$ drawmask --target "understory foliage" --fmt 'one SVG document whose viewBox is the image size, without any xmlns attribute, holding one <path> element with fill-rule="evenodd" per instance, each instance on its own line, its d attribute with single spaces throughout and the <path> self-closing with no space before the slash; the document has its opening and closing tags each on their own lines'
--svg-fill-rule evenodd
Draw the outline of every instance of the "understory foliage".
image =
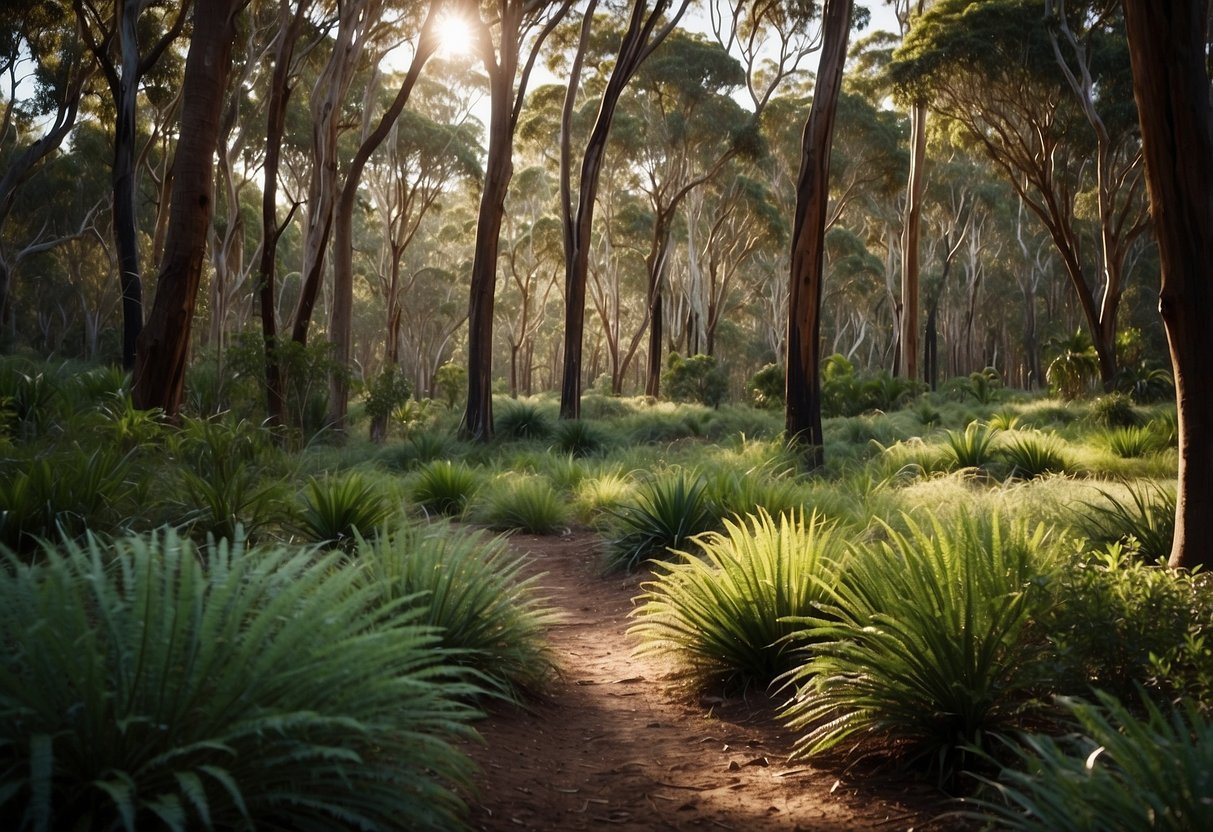
<svg viewBox="0 0 1213 832">
<path fill-rule="evenodd" d="M 791 726 L 805 731 L 797 745 L 799 753 L 816 754 L 863 735 L 884 737 L 904 759 L 920 760 L 946 780 L 962 768 L 971 748 L 987 747 L 992 736 L 1013 729 L 1032 706 L 1042 648 L 1028 628 L 1040 595 L 1038 584 L 1052 571 L 1053 547 L 1042 528 L 963 515 L 949 523 L 930 518 L 925 525 L 904 517 L 905 532 L 887 527 L 885 540 L 857 551 L 817 614 L 806 620 L 801 639 L 813 645 L 807 661 L 787 677 L 797 694 L 785 712 Z"/>
<path fill-rule="evenodd" d="M 830 523 L 817 515 L 783 514 L 774 519 L 762 509 L 744 520 L 726 521 L 724 533 L 710 532 L 697 538 L 699 553 L 677 552 L 678 562 L 654 564 L 654 579 L 644 585 L 639 607 L 633 614 L 637 621 L 630 631 L 642 640 L 642 652 L 668 652 L 685 663 L 699 678 L 764 685 L 793 667 L 799 653 L 792 637 L 800 628 L 794 620 L 811 614 L 843 567 L 845 545 Z"/>
<path fill-rule="evenodd" d="M 556 619 L 542 595 L 541 576 L 525 577 L 526 558 L 512 554 L 504 538 L 455 530 L 443 523 L 394 526 L 374 540 L 360 540 L 354 556 L 363 570 L 361 579 L 375 596 L 377 604 L 406 617 L 418 615 L 421 622 L 437 628 L 440 649 L 446 662 L 475 669 L 479 681 L 495 693 L 513 698 L 541 690 L 555 669 L 543 632 Z"/>
<path fill-rule="evenodd" d="M 607 569 L 631 571 L 648 558 L 667 558 L 670 552 L 687 548 L 695 536 L 712 529 L 719 520 L 709 499 L 705 481 L 697 474 L 679 471 L 649 479 L 642 484 L 630 501 L 615 509 L 609 509 L 611 519 L 607 534 Z"/>
<path fill-rule="evenodd" d="M 459 823 L 464 809 L 454 790 L 468 783 L 470 763 L 452 741 L 472 736 L 470 698 L 481 689 L 435 650 L 441 635 L 404 603 L 385 604 L 336 553 L 324 556 L 301 548 L 246 549 L 240 538 L 201 548 L 169 531 L 105 544 L 97 539 L 44 548 L 35 566 L 7 557 L 0 575 L 0 740 L 0 827 L 13 830 L 146 828 L 447 829 Z"/>
<path fill-rule="evenodd" d="M 1037 832 L 1137 832 L 1144 830 L 1183 832 L 1213 828 L 1213 724 L 1191 701 L 1175 706 L 1161 706 L 1147 698 L 1139 700 L 1140 713 L 1107 693 L 1096 693 L 1096 703 L 1080 700 L 1062 700 L 1078 730 L 1059 738 L 1030 733 L 1011 746 L 1017 758 L 1014 767 L 1005 767 L 997 781 L 986 780 L 991 796 L 965 801 L 974 810 L 964 813 L 997 829 Z"/>
</svg>

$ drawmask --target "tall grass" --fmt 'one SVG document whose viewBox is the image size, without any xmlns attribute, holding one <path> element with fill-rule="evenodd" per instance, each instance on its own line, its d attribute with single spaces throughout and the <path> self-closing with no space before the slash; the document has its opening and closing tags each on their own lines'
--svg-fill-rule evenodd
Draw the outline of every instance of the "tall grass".
<svg viewBox="0 0 1213 832">
<path fill-rule="evenodd" d="M 904 760 L 921 761 L 947 779 L 963 764 L 967 748 L 987 746 L 992 735 L 1012 729 L 1032 703 L 1042 646 L 1029 633 L 1039 581 L 1050 572 L 1056 555 L 1043 530 L 963 515 L 948 523 L 933 519 L 925 527 L 905 517 L 906 533 L 886 529 L 887 541 L 862 549 L 849 563 L 840 583 L 831 589 L 820 614 L 811 618 L 802 637 L 814 643 L 809 659 L 789 677 L 797 695 L 785 711 L 791 727 L 806 730 L 796 745 L 800 753 L 816 754 L 862 736 L 882 737 Z"/>
<path fill-rule="evenodd" d="M 688 548 L 694 536 L 712 529 L 719 520 L 708 497 L 706 484 L 700 475 L 679 471 L 653 478 L 642 484 L 630 502 L 610 512 L 612 518 L 607 531 L 606 570 L 634 570 L 643 560 L 668 557 L 671 551 Z"/>
<path fill-rule="evenodd" d="M 527 476 L 513 476 L 501 479 L 488 490 L 476 514 L 479 520 L 492 528 L 500 530 L 518 530 L 539 535 L 551 534 L 561 528 L 567 521 L 569 516 L 566 506 L 557 496 L 551 485 L 543 478 Z"/>
<path fill-rule="evenodd" d="M 685 663 L 701 679 L 764 685 L 794 666 L 798 653 L 791 637 L 800 627 L 791 619 L 810 615 L 841 572 L 845 546 L 831 524 L 816 515 L 786 514 L 775 520 L 763 509 L 757 514 L 736 522 L 726 520 L 724 533 L 711 532 L 698 538 L 699 554 L 680 553 L 678 562 L 654 564 L 654 579 L 645 584 L 631 632 L 642 640 L 641 652 L 669 654 Z"/>
<path fill-rule="evenodd" d="M 0 825 L 7 829 L 94 829 L 137 828 L 448 829 L 459 823 L 464 808 L 454 789 L 467 785 L 471 765 L 451 740 L 471 736 L 469 697 L 479 690 L 439 660 L 437 633 L 402 608 L 375 604 L 375 592 L 357 584 L 358 571 L 308 550 L 279 548 L 247 552 L 240 541 L 200 549 L 169 531 L 149 537 L 47 547 L 38 566 L 23 566 L 8 558 L 0 572 L 0 762 Z"/>
</svg>

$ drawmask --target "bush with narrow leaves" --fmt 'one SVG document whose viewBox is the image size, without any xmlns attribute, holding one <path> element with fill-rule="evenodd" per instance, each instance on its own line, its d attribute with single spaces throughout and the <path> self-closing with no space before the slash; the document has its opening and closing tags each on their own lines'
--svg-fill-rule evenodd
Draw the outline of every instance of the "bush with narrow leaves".
<svg viewBox="0 0 1213 832">
<path fill-rule="evenodd" d="M 653 478 L 642 484 L 630 501 L 616 509 L 611 509 L 605 566 L 607 570 L 632 570 L 648 558 L 667 558 L 672 550 L 688 549 L 694 536 L 713 529 L 719 520 L 709 499 L 705 482 L 701 476 L 684 472 L 675 472 Z"/>
<path fill-rule="evenodd" d="M 343 474 L 309 479 L 301 496 L 295 523 L 296 529 L 306 541 L 351 550 L 358 536 L 371 537 L 389 518 L 393 508 L 379 486 L 355 470 Z"/>
<path fill-rule="evenodd" d="M 742 521 L 725 521 L 725 532 L 701 535 L 697 554 L 681 553 L 678 562 L 654 564 L 654 579 L 645 584 L 640 606 L 633 614 L 638 621 L 629 631 L 642 640 L 642 651 L 673 655 L 702 679 L 765 685 L 794 666 L 799 654 L 791 636 L 802 628 L 792 619 L 811 615 L 843 567 L 845 545 L 832 526 L 817 515 L 785 514 L 775 519 L 761 510 Z"/>
<path fill-rule="evenodd" d="M 559 529 L 568 521 L 568 509 L 545 479 L 534 477 L 507 477 L 493 486 L 488 492 L 478 513 L 481 521 L 491 528 L 501 530 L 518 530 L 539 535 L 551 534 Z"/>
<path fill-rule="evenodd" d="M 311 550 L 281 548 L 247 551 L 239 540 L 202 549 L 168 531 L 148 537 L 47 548 L 35 567 L 5 560 L 0 571 L 0 733 L 0 829 L 449 829 L 460 824 L 465 809 L 455 790 L 467 786 L 472 766 L 452 740 L 471 737 L 469 700 L 478 690 L 461 670 L 442 663 L 438 633 L 402 604 L 384 605 L 340 554 L 319 557 Z"/>
<path fill-rule="evenodd" d="M 418 506 L 427 512 L 448 516 L 458 516 L 463 514 L 480 484 L 476 473 L 463 463 L 453 463 L 445 460 L 434 462 L 422 468 L 412 486 L 411 497 Z"/>
</svg>

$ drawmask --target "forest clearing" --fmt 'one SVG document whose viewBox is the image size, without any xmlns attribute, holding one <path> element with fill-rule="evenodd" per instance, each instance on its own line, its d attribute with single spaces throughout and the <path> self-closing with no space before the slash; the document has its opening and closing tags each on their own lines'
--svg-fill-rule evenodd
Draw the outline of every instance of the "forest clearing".
<svg viewBox="0 0 1213 832">
<path fill-rule="evenodd" d="M 18 830 L 281 830 L 626 829 L 1111 831 L 1213 829 L 1213 279 L 1213 104 L 1208 0 L 821 0 L 5 0 L 0 22 L 0 828 Z"/>
</svg>

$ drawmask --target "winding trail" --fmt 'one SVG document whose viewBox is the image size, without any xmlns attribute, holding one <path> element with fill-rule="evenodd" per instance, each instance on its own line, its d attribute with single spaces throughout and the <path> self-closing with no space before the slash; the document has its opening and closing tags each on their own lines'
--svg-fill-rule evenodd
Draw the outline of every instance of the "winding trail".
<svg viewBox="0 0 1213 832">
<path fill-rule="evenodd" d="M 546 573 L 542 580 L 553 605 L 563 610 L 566 617 L 549 632 L 563 675 L 529 711 L 500 708 L 477 726 L 487 742 L 468 749 L 482 770 L 471 798 L 470 826 L 480 830 L 661 830 L 704 829 L 801 831 L 947 829 L 927 822 L 941 807 L 939 796 L 920 786 L 875 776 L 787 761 L 793 738 L 772 717 L 772 703 L 763 698 L 744 701 L 694 695 L 656 660 L 633 657 L 633 641 L 626 634 L 629 613 L 641 579 L 599 576 L 595 535 L 582 531 L 559 537 L 514 536 L 513 545 L 532 559 L 531 570 Z"/>
</svg>

